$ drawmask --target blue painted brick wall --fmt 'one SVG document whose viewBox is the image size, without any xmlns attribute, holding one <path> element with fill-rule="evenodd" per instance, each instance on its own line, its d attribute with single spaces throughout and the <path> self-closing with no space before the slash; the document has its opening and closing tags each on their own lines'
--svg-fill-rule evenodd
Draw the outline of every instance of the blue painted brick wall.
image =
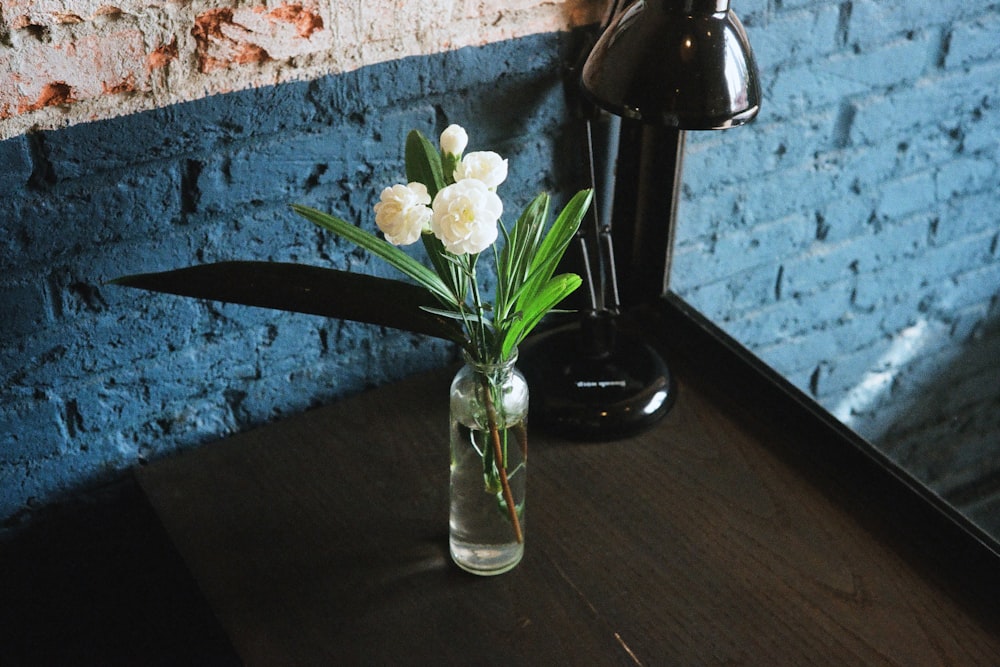
<svg viewBox="0 0 1000 667">
<path fill-rule="evenodd" d="M 959 391 L 970 375 L 993 378 L 979 384 L 977 410 L 994 414 L 1000 407 L 1000 372 L 989 345 L 1000 326 L 1000 2 L 971 4 L 958 1 L 853 0 L 834 3 L 804 0 L 733 4 L 744 19 L 761 68 L 764 93 L 762 112 L 753 125 L 719 133 L 690 133 L 672 285 L 800 387 L 946 495 L 999 467 L 1000 428 L 992 431 L 992 448 L 941 437 L 939 423 L 955 423 L 941 396 Z"/>
<path fill-rule="evenodd" d="M 453 359 L 451 346 L 401 332 L 327 319 L 152 294 L 103 284 L 112 277 L 229 259 L 293 261 L 386 275 L 392 270 L 291 214 L 288 203 L 304 202 L 374 227 L 371 208 L 382 188 L 403 179 L 403 141 L 412 127 L 433 137 L 450 121 L 467 127 L 475 149 L 495 149 L 510 159 L 511 173 L 503 194 L 507 208 L 519 210 L 542 188 L 563 199 L 569 192 L 559 150 L 566 117 L 560 68 L 567 35 L 549 34 L 422 58 L 409 58 L 317 80 L 222 95 L 126 117 L 22 136 L 0 143 L 0 244 L 0 321 L 0 524 L 19 525 L 37 508 L 124 475 L 129 466 L 230 434 Z"/>
<path fill-rule="evenodd" d="M 400 141 L 411 125 L 438 129 L 449 119 L 465 123 L 478 139 L 512 158 L 510 204 L 519 208 L 538 187 L 564 188 L 559 131 L 565 120 L 557 55 L 562 37 L 548 35 L 430 57 L 392 62 L 336 77 L 215 97 L 137 115 L 0 142 L 0 258 L 0 312 L 5 329 L 0 354 L 0 519 L 14 524 L 30 509 L 119 475 L 130 465 L 316 405 L 447 360 L 451 350 L 407 335 L 354 324 L 142 293 L 101 285 L 110 276 L 233 258 L 290 260 L 378 273 L 387 270 L 288 215 L 285 203 L 298 200 L 368 221 L 375 191 L 401 174 Z M 999 370 L 974 371 L 969 359 L 994 354 L 1000 275 L 998 242 L 1000 99 L 1000 4 L 945 0 L 735 0 L 761 65 L 765 98 L 761 116 L 750 126 L 719 133 L 690 133 L 672 286 L 834 411 L 863 386 L 878 387 L 886 355 L 921 333 L 920 363 L 897 368 L 895 385 L 925 414 L 927 401 L 948 402 L 925 388 L 926 369 L 948 373 L 948 387 L 991 385 Z M 933 422 L 899 433 L 894 455 L 929 474 L 951 459 L 971 470 L 981 467 L 973 444 L 928 456 Z M 870 395 L 854 426 L 884 432 L 889 391 Z M 971 431 L 984 432 L 989 420 L 980 406 L 961 406 Z"/>
</svg>

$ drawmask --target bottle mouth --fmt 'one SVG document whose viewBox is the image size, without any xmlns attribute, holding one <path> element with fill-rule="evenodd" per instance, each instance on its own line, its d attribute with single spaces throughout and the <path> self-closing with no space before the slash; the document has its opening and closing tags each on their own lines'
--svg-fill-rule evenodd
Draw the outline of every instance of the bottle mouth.
<svg viewBox="0 0 1000 667">
<path fill-rule="evenodd" d="M 462 350 L 462 354 L 464 362 L 469 365 L 474 367 L 478 370 L 499 370 L 512 367 L 515 365 L 518 359 L 518 349 L 514 348 L 509 356 L 504 360 L 492 360 L 484 361 L 473 358 L 466 350 Z"/>
</svg>

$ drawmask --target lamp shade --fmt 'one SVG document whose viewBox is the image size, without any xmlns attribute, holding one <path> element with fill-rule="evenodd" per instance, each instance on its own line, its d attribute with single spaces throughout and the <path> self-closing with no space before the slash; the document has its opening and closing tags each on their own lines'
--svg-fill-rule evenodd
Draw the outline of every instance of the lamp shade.
<svg viewBox="0 0 1000 667">
<path fill-rule="evenodd" d="M 589 55 L 582 72 L 582 87 L 598 106 L 624 118 L 686 130 L 723 129 L 743 124 L 754 118 L 758 112 L 761 98 L 758 72 L 744 28 L 729 6 L 729 0 L 629 0 L 618 10 Z"/>
</svg>

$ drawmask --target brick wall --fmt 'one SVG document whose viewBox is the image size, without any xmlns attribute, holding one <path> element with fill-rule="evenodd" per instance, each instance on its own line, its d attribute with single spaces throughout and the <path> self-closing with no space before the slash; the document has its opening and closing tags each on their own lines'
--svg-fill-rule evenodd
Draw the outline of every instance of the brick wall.
<svg viewBox="0 0 1000 667">
<path fill-rule="evenodd" d="M 766 2 L 733 3 L 745 21 L 762 70 L 765 104 L 755 124 L 724 133 L 690 133 L 673 285 L 797 385 L 944 494 L 973 508 L 972 488 L 1000 497 L 996 471 L 1000 471 L 1000 370 L 997 353 L 1000 304 L 1000 3 L 881 0 Z"/>
<path fill-rule="evenodd" d="M 14 525 L 33 508 L 120 475 L 129 466 L 321 403 L 448 360 L 450 349 L 392 331 L 106 287 L 102 282 L 119 274 L 239 258 L 299 261 L 366 271 L 384 269 L 288 215 L 286 202 L 303 201 L 355 218 L 368 217 L 374 190 L 400 173 L 399 141 L 410 126 L 437 128 L 454 119 L 512 158 L 515 207 L 539 187 L 562 187 L 560 31 L 595 19 L 603 2 L 521 0 L 499 8 L 483 1 L 408 3 L 118 2 L 6 2 L 0 10 L 0 140 L 0 319 L 0 520 Z M 995 399 L 964 404 L 960 387 L 995 389 L 997 370 L 979 362 L 995 358 L 1000 265 L 997 246 L 1000 4 L 933 0 L 735 0 L 761 64 L 765 98 L 761 117 L 747 128 L 690 135 L 673 285 L 818 400 L 873 436 L 895 432 L 893 453 L 960 498 L 976 485 L 997 410 Z M 972 439 L 940 447 L 942 416 L 958 411 Z M 900 397 L 925 420 L 906 420 L 887 400 Z M 941 483 L 946 468 L 966 476 Z"/>
<path fill-rule="evenodd" d="M 418 4 L 385 0 L 349 3 L 332 0 L 166 0 L 160 3 L 143 0 L 6 0 L 0 7 L 0 140 L 31 129 L 48 129 L 86 120 L 111 117 L 261 85 L 309 79 L 414 55 L 427 55 L 594 23 L 603 11 L 605 0 L 512 0 L 498 6 L 485 0 L 427 0 Z"/>
<path fill-rule="evenodd" d="M 209 90 L 228 77 L 236 90 L 159 106 L 160 101 L 192 93 L 180 83 L 168 96 L 158 96 L 156 51 L 173 38 L 130 37 L 119 28 L 134 18 L 101 18 L 98 4 L 73 18 L 53 15 L 45 3 L 3 6 L 6 40 L 0 42 L 7 79 L 0 82 L 9 139 L 0 143 L 0 323 L 0 529 L 23 524 L 37 509 L 122 476 L 129 467 L 455 359 L 451 346 L 397 331 L 313 317 L 157 295 L 104 284 L 112 277 L 228 259 L 293 261 L 388 275 L 391 270 L 290 213 L 288 203 L 301 202 L 373 225 L 372 206 L 380 189 L 403 177 L 402 144 L 411 127 L 433 136 L 451 121 L 468 127 L 474 147 L 495 149 L 510 159 L 511 175 L 503 196 L 509 209 L 521 209 L 540 188 L 563 194 L 565 178 L 557 160 L 566 116 L 560 67 L 569 32 L 536 32 L 556 21 L 565 29 L 570 3 L 519 2 L 501 13 L 530 18 L 515 25 L 490 13 L 477 38 L 487 44 L 453 49 L 438 41 L 426 53 L 392 59 L 361 53 L 375 64 L 273 85 L 241 85 L 249 71 L 271 77 L 277 69 L 275 47 L 267 45 L 268 59 L 243 58 L 222 47 L 201 51 L 189 28 L 177 31 L 177 54 L 166 52 L 169 85 L 180 61 L 192 79 Z M 37 101 L 38 81 L 64 79 L 72 93 L 42 106 L 18 102 L 12 91 Z M 10 46 L 33 38 L 34 25 L 54 21 L 48 28 L 52 50 L 29 53 Z M 377 32 L 386 28 L 374 20 L 355 22 L 366 30 L 359 51 L 402 37 Z M 184 2 L 142 9 L 201 17 L 208 11 Z M 10 79 L 11 63 L 44 73 L 39 77 Z M 105 65 L 136 85 L 132 91 L 117 90 Z M 9 131 L 27 122 L 68 126 L 57 130 Z M 440 3 L 468 13 L 488 9 L 487 3 Z M 283 35 L 285 14 L 260 19 Z M 525 35 L 490 43 L 496 32 L 516 29 Z M 343 29 L 323 15 L 335 45 Z M 103 113 L 120 100 L 129 114 Z M 295 67 L 299 56 L 286 50 L 283 64 Z M 74 29 L 72 49 L 57 46 Z M 537 8 L 552 16 L 539 24 Z M 110 117 L 84 123 L 91 114 Z"/>
</svg>

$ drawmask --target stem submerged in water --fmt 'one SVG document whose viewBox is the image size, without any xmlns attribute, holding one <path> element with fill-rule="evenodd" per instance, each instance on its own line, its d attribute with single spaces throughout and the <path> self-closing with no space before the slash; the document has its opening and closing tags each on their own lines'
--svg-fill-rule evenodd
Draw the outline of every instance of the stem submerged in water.
<svg viewBox="0 0 1000 667">
<path fill-rule="evenodd" d="M 483 384 L 488 423 L 494 455 L 494 462 L 498 470 L 503 494 L 508 510 L 509 517 L 514 531 L 517 543 L 523 543 L 523 534 L 506 470 L 506 460 L 500 438 L 497 414 L 492 399 L 492 389 L 490 379 L 484 376 Z M 526 449 L 526 436 L 521 446 Z"/>
</svg>

